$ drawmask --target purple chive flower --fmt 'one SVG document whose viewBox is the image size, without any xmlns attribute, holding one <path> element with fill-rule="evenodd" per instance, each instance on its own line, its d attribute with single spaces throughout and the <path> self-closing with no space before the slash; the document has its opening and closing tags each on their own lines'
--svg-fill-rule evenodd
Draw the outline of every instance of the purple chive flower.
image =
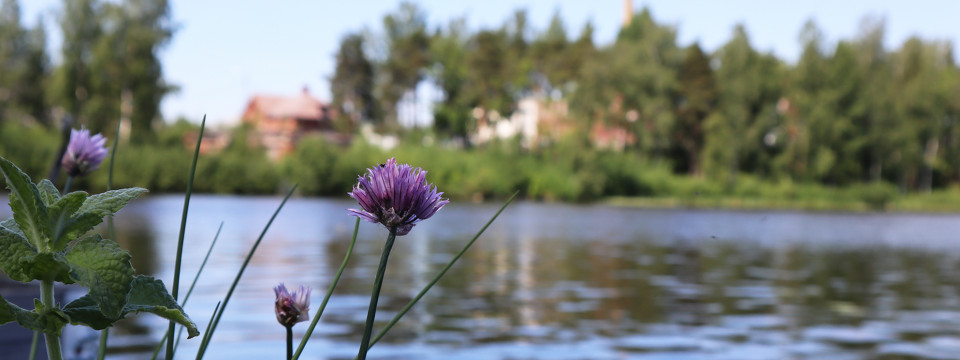
<svg viewBox="0 0 960 360">
<path fill-rule="evenodd" d="M 309 320 L 309 300 L 311 288 L 302 286 L 296 291 L 290 294 L 283 283 L 274 288 L 276 296 L 275 309 L 278 322 L 285 327 L 291 327 L 296 323 Z"/>
<path fill-rule="evenodd" d="M 357 200 L 362 209 L 351 209 L 347 210 L 353 215 L 373 223 L 381 223 L 389 229 L 395 227 L 399 236 L 407 234 L 417 222 L 424 220 L 432 216 L 450 201 L 442 198 L 443 192 L 437 192 L 436 186 L 427 183 L 425 176 L 427 172 L 418 167 L 414 168 L 406 164 L 397 164 L 395 158 L 391 158 L 385 163 L 368 169 L 366 176 L 358 176 L 358 182 L 349 194 L 353 198 Z"/>
<path fill-rule="evenodd" d="M 69 143 L 61 161 L 63 167 L 69 176 L 83 176 L 96 169 L 107 155 L 107 150 L 105 146 L 106 139 L 100 134 L 91 136 L 89 130 L 82 128 L 79 130 L 72 129 Z"/>
</svg>

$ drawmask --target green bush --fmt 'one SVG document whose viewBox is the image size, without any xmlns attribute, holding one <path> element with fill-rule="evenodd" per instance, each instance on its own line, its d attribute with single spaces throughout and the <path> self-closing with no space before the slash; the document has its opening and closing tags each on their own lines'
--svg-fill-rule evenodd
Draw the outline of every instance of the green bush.
<svg viewBox="0 0 960 360">
<path fill-rule="evenodd" d="M 848 190 L 861 201 L 865 203 L 871 208 L 875 210 L 884 210 L 888 204 L 895 200 L 898 194 L 898 189 L 893 185 L 883 182 L 873 182 L 868 184 L 862 184 L 851 186 Z"/>
</svg>

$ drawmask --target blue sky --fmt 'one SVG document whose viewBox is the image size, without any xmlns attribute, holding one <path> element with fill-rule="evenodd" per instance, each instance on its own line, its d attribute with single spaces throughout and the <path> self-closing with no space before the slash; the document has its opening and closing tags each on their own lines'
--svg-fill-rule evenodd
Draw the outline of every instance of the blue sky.
<svg viewBox="0 0 960 360">
<path fill-rule="evenodd" d="M 329 99 L 327 80 L 333 73 L 335 53 L 339 40 L 345 33 L 362 29 L 379 30 L 383 15 L 397 8 L 399 1 L 217 0 L 171 0 L 172 15 L 179 28 L 172 41 L 161 53 L 166 79 L 180 87 L 180 91 L 167 97 L 162 106 L 164 116 L 170 120 L 182 115 L 197 122 L 205 113 L 214 124 L 235 122 L 251 95 L 260 93 L 279 94 L 296 94 L 305 86 L 322 99 Z M 824 0 L 791 1 L 633 0 L 634 9 L 650 8 L 657 22 L 674 26 L 678 29 L 679 43 L 684 46 L 698 40 L 707 51 L 713 51 L 728 40 L 736 23 L 744 24 L 755 48 L 773 53 L 788 61 L 795 61 L 800 51 L 798 35 L 806 20 L 813 18 L 825 34 L 829 44 L 856 36 L 861 18 L 867 15 L 885 17 L 887 22 L 886 46 L 894 49 L 913 34 L 929 40 L 948 40 L 955 44 L 960 37 L 960 26 L 956 26 L 956 17 L 960 12 L 960 2 L 925 0 L 904 1 Z M 545 29 L 553 13 L 559 10 L 570 35 L 576 36 L 586 21 L 591 21 L 596 28 L 594 40 L 599 44 L 611 43 L 619 28 L 623 11 L 623 0 L 490 0 L 478 1 L 420 0 L 418 4 L 427 11 L 428 20 L 433 26 L 445 24 L 453 18 L 465 16 L 471 29 L 500 27 L 516 9 L 527 9 L 529 21 L 536 32 Z M 44 16 L 54 60 L 58 61 L 61 35 L 56 23 L 61 0 L 21 0 L 22 17 L 28 25 L 34 24 L 38 15 Z"/>
</svg>

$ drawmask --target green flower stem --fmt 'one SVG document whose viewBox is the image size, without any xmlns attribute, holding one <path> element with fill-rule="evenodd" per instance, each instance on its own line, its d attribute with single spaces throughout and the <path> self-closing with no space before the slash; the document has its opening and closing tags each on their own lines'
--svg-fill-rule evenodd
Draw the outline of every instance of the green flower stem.
<svg viewBox="0 0 960 360">
<path fill-rule="evenodd" d="M 39 341 L 39 337 L 40 333 L 39 331 L 34 331 L 31 346 L 31 350 L 29 356 L 29 360 L 34 360 L 36 359 L 37 349 Z"/>
<path fill-rule="evenodd" d="M 375 317 L 378 300 L 389 255 L 393 246 L 397 233 L 397 227 L 395 226 L 390 228 L 390 231 L 382 253 L 372 293 L 365 327 L 358 356 L 358 360 L 365 360 L 369 346 Z"/>
<path fill-rule="evenodd" d="M 302 339 L 292 359 L 295 360 L 299 358 L 305 347 L 307 342 L 312 334 L 321 317 L 325 308 L 337 285 L 352 254 L 357 238 L 360 222 L 360 218 L 356 218 L 355 227 L 352 238 L 344 258 L 336 275 L 333 279 L 325 296 L 317 310 L 312 321 Z"/>
<path fill-rule="evenodd" d="M 180 275 L 184 240 L 188 211 L 196 170 L 205 124 L 205 114 L 200 125 L 199 133 L 185 191 L 185 197 L 175 259 L 174 273 L 171 290 L 171 294 L 174 300 L 178 300 Z M 174 321 L 170 321 L 168 326 L 165 359 L 172 360 L 174 355 L 174 335 L 176 324 Z"/>
<path fill-rule="evenodd" d="M 400 319 L 440 280 L 447 272 L 464 254 L 485 231 L 510 203 L 515 199 L 519 192 L 515 192 L 493 216 L 454 257 L 421 291 L 398 312 L 370 342 L 370 347 L 376 344 Z"/>
<path fill-rule="evenodd" d="M 120 131 L 122 122 L 119 122 L 115 133 L 113 144 L 110 153 L 110 161 L 107 182 L 107 190 L 113 190 L 113 183 L 114 167 Z M 104 360 L 107 346 L 107 341 L 109 334 L 109 328 L 101 330 L 99 347 L 97 360 Z M 114 224 L 113 219 L 113 214 L 107 216 L 108 238 L 116 241 Z"/>
<path fill-rule="evenodd" d="M 99 348 L 97 360 L 104 360 L 106 354 L 107 342 L 109 334 L 109 327 L 100 331 L 99 344 Z"/>
<path fill-rule="evenodd" d="M 62 360 L 61 348 L 58 335 L 56 334 L 44 333 L 48 358 L 50 360 Z M 56 305 L 54 299 L 54 289 L 53 280 L 49 279 L 44 279 L 41 283 L 41 301 L 45 309 L 53 309 Z"/>
<path fill-rule="evenodd" d="M 286 326 L 286 360 L 290 360 L 292 359 L 293 349 L 293 337 L 292 326 Z"/>
<path fill-rule="evenodd" d="M 296 183 L 289 191 L 271 217 L 248 253 L 227 293 L 222 301 L 222 306 L 219 306 L 219 311 L 216 310 L 206 331 L 201 340 L 200 346 L 196 358 L 198 360 L 202 359 L 228 303 L 232 296 L 245 270 L 249 264 L 256 250 L 273 222 L 285 204 L 297 189 Z M 173 334 L 171 333 L 168 341 L 171 341 Z"/>
<path fill-rule="evenodd" d="M 62 195 L 64 195 L 68 193 L 72 185 L 74 178 L 73 176 L 68 176 L 65 183 L 62 193 Z"/>
</svg>

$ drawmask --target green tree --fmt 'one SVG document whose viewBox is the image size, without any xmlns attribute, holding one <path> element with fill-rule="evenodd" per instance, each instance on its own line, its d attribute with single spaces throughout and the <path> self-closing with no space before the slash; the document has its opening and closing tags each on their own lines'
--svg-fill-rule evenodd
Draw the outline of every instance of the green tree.
<svg viewBox="0 0 960 360">
<path fill-rule="evenodd" d="M 82 123 L 85 119 L 82 111 L 92 89 L 93 75 L 91 70 L 94 48 L 101 35 L 102 31 L 98 10 L 100 6 L 98 0 L 64 0 L 64 4 L 60 17 L 60 22 L 63 40 L 61 51 L 61 63 L 55 71 L 54 84 L 51 90 L 56 104 L 61 106 L 69 113 L 79 117 Z"/>
<path fill-rule="evenodd" d="M 434 128 L 437 133 L 446 137 L 451 137 L 467 145 L 469 140 L 468 134 L 471 127 L 470 107 L 463 95 L 470 70 L 467 63 L 467 31 L 465 18 L 452 20 L 445 30 L 438 29 L 431 39 L 431 57 L 434 61 L 431 71 L 431 75 L 443 92 L 444 100 L 434 108 Z"/>
<path fill-rule="evenodd" d="M 782 63 L 772 55 L 759 53 L 752 48 L 745 30 L 742 26 L 736 26 L 732 39 L 719 50 L 715 56 L 720 65 L 716 73 L 720 88 L 719 99 L 723 114 L 724 124 L 717 124 L 729 130 L 707 135 L 706 146 L 710 151 L 727 152 L 731 154 L 709 157 L 713 159 L 730 159 L 728 164 L 708 164 L 713 168 L 710 172 L 734 183 L 740 170 L 761 175 L 771 175 L 770 160 L 775 155 L 779 140 L 776 131 L 781 122 L 775 108 L 777 102 L 780 98 L 782 87 Z M 732 137 L 719 137 L 718 134 L 725 134 Z"/>
<path fill-rule="evenodd" d="M 349 33 L 341 39 L 340 46 L 336 56 L 336 66 L 334 75 L 330 82 L 334 105 L 355 124 L 376 119 L 378 115 L 377 105 L 374 96 L 374 85 L 375 77 L 374 66 L 367 56 L 364 49 L 364 37 L 357 33 Z"/>
<path fill-rule="evenodd" d="M 32 29 L 25 29 L 21 24 L 19 4 L 16 0 L 4 0 L 0 8 L 0 122 L 7 119 L 30 120 L 45 124 L 48 120 L 44 87 L 49 70 L 49 62 L 46 51 L 46 36 L 44 31 L 42 18 L 38 18 L 36 26 Z"/>
<path fill-rule="evenodd" d="M 76 115 L 81 123 L 96 132 L 112 133 L 121 117 L 127 119 L 129 126 L 123 127 L 133 141 L 153 141 L 156 123 L 161 120 L 160 104 L 165 95 L 176 89 L 163 80 L 162 66 L 158 54 L 171 38 L 174 31 L 168 2 L 164 0 L 127 0 L 120 2 L 100 3 L 94 0 L 66 0 L 61 22 L 64 39 L 61 64 L 57 71 L 54 89 L 58 101 L 68 112 Z"/>
<path fill-rule="evenodd" d="M 864 108 L 862 116 L 855 120 L 855 129 L 863 135 L 864 144 L 860 157 L 864 163 L 869 164 L 867 177 L 872 181 L 882 181 L 885 166 L 891 166 L 900 161 L 894 150 L 894 144 L 901 140 L 895 139 L 897 126 L 892 102 L 892 71 L 888 57 L 883 45 L 885 30 L 885 21 L 873 18 L 863 18 L 860 33 L 852 43 L 859 68 L 863 71 L 863 90 L 858 94 Z"/>
<path fill-rule="evenodd" d="M 426 14 L 413 2 L 403 2 L 397 11 L 384 17 L 383 21 L 388 51 L 387 57 L 382 65 L 382 80 L 380 86 L 379 96 L 383 104 L 388 126 L 396 126 L 397 117 L 396 110 L 397 103 L 406 92 L 414 90 L 423 78 L 425 67 L 430 64 L 429 52 L 430 46 L 426 26 Z"/>
<path fill-rule="evenodd" d="M 948 73 L 952 66 L 951 49 L 946 43 L 928 43 L 914 37 L 905 42 L 899 51 L 892 55 L 895 97 L 893 102 L 900 127 L 901 145 L 897 150 L 904 162 L 900 168 L 902 185 L 928 192 L 932 190 L 934 166 L 938 159 L 940 144 L 943 140 L 949 103 L 956 95 Z"/>
<path fill-rule="evenodd" d="M 687 166 L 687 171 L 690 175 L 699 176 L 701 172 L 700 165 L 700 157 L 704 142 L 704 122 L 714 110 L 717 104 L 718 92 L 717 86 L 713 71 L 710 67 L 708 55 L 704 54 L 699 45 L 695 43 L 686 49 L 686 56 L 678 74 L 679 88 L 679 95 L 675 127 L 673 133 L 674 142 L 682 149 L 685 155 L 684 161 Z"/>
<path fill-rule="evenodd" d="M 577 69 L 569 63 L 571 59 L 567 55 L 569 43 L 565 27 L 561 18 L 559 10 L 555 11 L 548 27 L 545 32 L 538 37 L 531 45 L 531 55 L 535 70 L 544 76 L 549 80 L 550 86 L 560 86 L 567 82 L 572 81 Z"/>
<path fill-rule="evenodd" d="M 636 148 L 646 155 L 659 158 L 670 148 L 670 135 L 675 119 L 674 103 L 678 89 L 677 74 L 683 56 L 676 44 L 676 32 L 673 28 L 656 24 L 649 10 L 645 9 L 635 16 L 628 27 L 621 29 L 616 42 L 610 47 L 601 50 L 585 64 L 571 103 L 589 122 L 600 121 L 609 126 L 627 129 L 636 135 L 638 141 Z"/>
<path fill-rule="evenodd" d="M 490 110 L 495 110 L 503 114 L 509 113 L 515 102 L 516 89 L 511 81 L 517 77 L 512 72 L 515 68 L 511 66 L 509 57 L 510 49 L 505 30 L 482 30 L 475 34 L 470 42 L 467 54 L 467 65 L 469 69 L 466 86 L 462 92 L 470 109 L 478 106 Z"/>
</svg>

